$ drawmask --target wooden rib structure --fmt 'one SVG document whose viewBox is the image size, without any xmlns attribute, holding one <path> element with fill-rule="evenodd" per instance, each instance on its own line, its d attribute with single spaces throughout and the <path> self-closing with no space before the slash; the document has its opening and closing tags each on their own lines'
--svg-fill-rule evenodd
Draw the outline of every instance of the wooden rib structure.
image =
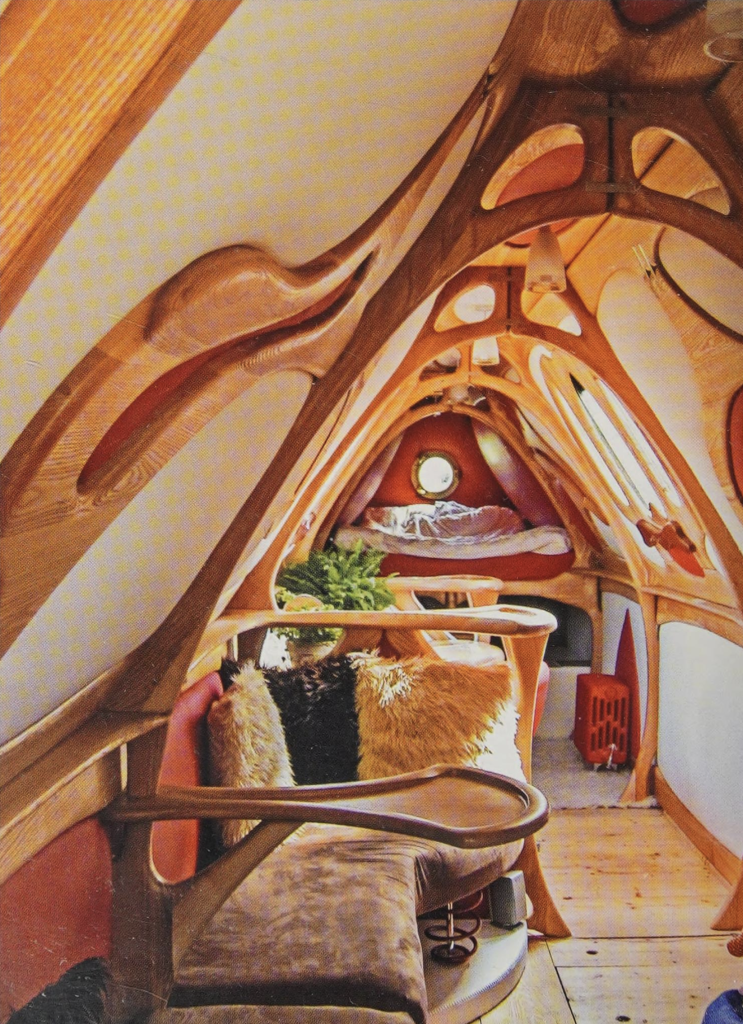
<svg viewBox="0 0 743 1024">
<path fill-rule="evenodd" d="M 531 709 L 550 622 L 509 606 L 432 616 L 421 612 L 284 614 L 272 608 L 274 578 L 283 560 L 324 541 L 359 482 L 388 444 L 414 422 L 447 408 L 492 428 L 534 466 L 535 476 L 566 520 L 575 507 L 573 570 L 537 589 L 585 608 L 600 635 L 603 594 L 620 593 L 639 603 L 647 637 L 648 697 L 642 744 L 625 798 L 642 799 L 652 792 L 659 720 L 660 626 L 670 622 L 692 623 L 743 647 L 743 554 L 720 510 L 601 328 L 598 307 L 610 256 L 621 242 L 655 252 L 662 231 L 671 227 L 703 242 L 743 269 L 743 79 L 740 66 L 723 66 L 700 55 L 705 26 L 699 6 L 649 32 L 628 28 L 607 0 L 521 0 L 499 49 L 453 120 L 384 204 L 342 242 L 301 266 L 285 266 L 247 239 L 201 256 L 140 301 L 59 383 L 0 463 L 0 656 L 9 650 L 62 581 L 157 473 L 228 404 L 273 372 L 297 369 L 312 378 L 310 394 L 267 469 L 190 585 L 150 637 L 50 715 L 0 748 L 4 792 L 2 844 L 5 877 L 74 822 L 114 804 L 113 816 L 132 824 L 119 886 L 139 885 L 137 899 L 160 899 L 145 868 L 152 819 L 176 815 L 187 798 L 189 814 L 246 813 L 244 796 L 157 793 L 164 727 L 178 694 L 209 654 L 240 634 L 245 644 L 277 621 L 347 626 L 347 645 L 424 629 L 467 630 L 500 636 L 516 674 L 523 707 L 518 742 L 529 775 Z M 71 24 L 59 0 L 43 7 L 12 0 L 2 14 L 2 76 L 19 75 L 28 87 L 3 115 L 3 173 L 14 189 L 3 211 L 2 306 L 7 319 L 87 200 L 171 88 L 237 7 L 237 0 L 107 1 L 105 24 Z M 743 512 L 724 446 L 724 418 L 743 377 L 743 345 L 734 331 L 714 325 L 677 290 L 666 288 L 659 301 L 682 335 L 703 394 L 705 439 L 716 475 L 740 522 Z M 650 513 L 627 485 L 614 503 L 603 474 L 579 440 L 589 424 L 572 382 L 592 394 L 620 432 L 626 423 L 603 389 L 607 386 L 642 431 L 661 471 L 634 445 L 651 481 L 666 473 L 680 498 L 664 512 Z M 523 298 L 525 250 L 508 241 L 558 221 L 569 285 L 561 300 L 580 332 L 567 328 L 547 299 Z M 500 200 L 515 175 L 560 146 L 583 146 L 582 167 L 568 184 Z M 397 249 L 442 168 L 469 129 L 475 143 L 443 200 L 402 256 Z M 352 411 L 396 331 L 428 302 L 429 311 L 412 345 L 365 408 Z M 222 867 L 221 895 L 297 826 L 294 809 Z M 555 935 L 567 931 L 542 877 L 531 837 L 523 855 L 538 927 Z M 493 290 L 495 311 L 483 321 L 464 324 L 451 313 L 458 296 L 480 285 Z M 735 888 L 714 924 L 723 929 L 743 926 L 743 874 L 732 855 L 723 859 Z M 278 525 L 261 560 L 235 588 L 230 580 L 272 513 Z M 78 52 L 75 76 L 44 70 L 43 43 Z M 179 896 L 174 945 L 185 947 L 198 895 Z M 474 345 L 497 336 L 502 360 L 498 370 L 475 363 Z M 59 118 L 61 109 L 75 112 L 68 135 L 44 136 L 40 112 Z M 476 406 L 446 398 L 457 383 L 479 389 L 487 400 Z M 680 546 L 700 564 L 701 576 L 691 575 L 670 557 Z M 724 213 L 693 198 L 710 187 L 722 191 Z M 590 524 L 598 520 L 613 532 L 622 554 L 610 549 Z M 129 750 L 128 796 L 121 796 L 121 748 Z M 122 43 L 100 64 L 101 33 Z M 531 445 L 522 416 L 543 428 L 539 444 Z M 459 366 L 443 368 L 436 359 L 454 349 Z M 284 488 L 299 464 L 303 476 L 291 495 Z M 611 466 L 611 446 L 599 444 L 599 455 Z"/>
</svg>

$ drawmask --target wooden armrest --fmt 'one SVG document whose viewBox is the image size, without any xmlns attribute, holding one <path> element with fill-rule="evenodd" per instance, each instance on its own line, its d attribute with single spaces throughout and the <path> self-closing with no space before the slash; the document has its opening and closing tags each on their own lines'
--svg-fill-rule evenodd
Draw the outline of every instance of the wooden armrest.
<svg viewBox="0 0 743 1024">
<path fill-rule="evenodd" d="M 545 796 L 534 786 L 475 768 L 440 765 L 380 780 L 288 789 L 238 789 L 207 787 L 164 787 L 155 795 L 136 797 L 124 794 L 105 811 L 110 820 L 128 822 L 193 818 L 246 818 L 297 823 L 312 822 L 348 825 L 415 836 L 462 848 L 478 848 L 498 845 L 520 839 L 540 829 L 547 821 L 549 810 Z"/>
<path fill-rule="evenodd" d="M 248 609 L 225 612 L 207 628 L 206 643 L 214 644 L 240 632 L 283 625 L 300 626 L 336 626 L 346 628 L 433 630 L 446 630 L 458 632 L 479 632 L 505 636 L 547 635 L 557 627 L 556 619 L 549 613 L 538 609 L 499 604 L 493 607 L 460 609 L 357 611 L 324 610 L 297 612 L 276 609 L 254 610 Z"/>
<path fill-rule="evenodd" d="M 481 592 L 497 594 L 503 587 L 503 581 L 494 577 L 481 576 L 462 574 L 454 574 L 445 576 L 417 576 L 407 577 L 399 576 L 386 579 L 385 583 L 393 593 L 416 591 L 422 593 L 454 592 L 459 593 L 474 593 Z"/>
</svg>

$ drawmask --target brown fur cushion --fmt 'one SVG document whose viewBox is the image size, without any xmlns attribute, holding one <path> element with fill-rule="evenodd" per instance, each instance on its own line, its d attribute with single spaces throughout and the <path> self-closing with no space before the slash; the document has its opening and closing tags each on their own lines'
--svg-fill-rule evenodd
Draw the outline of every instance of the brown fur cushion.
<svg viewBox="0 0 743 1024">
<path fill-rule="evenodd" d="M 514 741 L 517 723 L 516 709 L 511 699 L 512 687 L 510 666 L 506 663 L 483 667 L 449 663 L 433 657 L 416 657 L 398 661 L 360 654 L 356 659 L 357 677 L 356 692 L 361 754 L 358 773 L 360 779 L 372 779 L 424 768 L 439 763 L 474 766 L 520 779 L 524 778 L 520 758 Z"/>
<path fill-rule="evenodd" d="M 245 663 L 234 678 L 232 685 L 219 700 L 215 701 L 208 714 L 210 765 L 210 780 L 213 785 L 232 787 L 287 787 L 295 785 L 279 713 L 261 672 L 251 663 Z M 225 820 L 220 824 L 224 846 L 232 845 L 249 832 L 258 822 L 247 820 Z"/>
</svg>

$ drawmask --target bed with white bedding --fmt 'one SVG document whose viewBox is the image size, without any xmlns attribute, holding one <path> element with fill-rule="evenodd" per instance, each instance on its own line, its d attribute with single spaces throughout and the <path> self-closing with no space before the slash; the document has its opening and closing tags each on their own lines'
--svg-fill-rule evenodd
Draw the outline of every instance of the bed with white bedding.
<svg viewBox="0 0 743 1024">
<path fill-rule="evenodd" d="M 531 553 L 549 556 L 562 555 L 573 552 L 568 532 L 561 526 L 537 526 L 529 529 L 517 512 L 507 507 L 494 505 L 472 508 L 450 501 L 439 501 L 434 504 L 418 504 L 402 506 L 367 508 L 356 525 L 338 527 L 335 534 L 335 543 L 342 547 L 352 547 L 360 540 L 366 546 L 397 555 L 411 555 L 418 558 L 470 561 L 520 555 Z"/>
</svg>

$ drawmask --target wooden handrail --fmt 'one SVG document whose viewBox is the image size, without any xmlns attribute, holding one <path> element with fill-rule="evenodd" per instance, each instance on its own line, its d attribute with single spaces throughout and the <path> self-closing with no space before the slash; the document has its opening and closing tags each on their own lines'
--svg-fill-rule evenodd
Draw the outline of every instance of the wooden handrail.
<svg viewBox="0 0 743 1024">
<path fill-rule="evenodd" d="M 211 819 L 258 818 L 264 821 L 313 822 L 348 825 L 415 836 L 463 848 L 481 848 L 510 842 L 534 833 L 546 823 L 549 811 L 547 800 L 539 790 L 529 784 L 470 767 L 440 765 L 384 779 L 319 786 L 272 789 L 243 789 L 212 787 L 162 787 L 158 793 L 138 798 L 125 793 L 104 812 L 107 820 L 130 822 L 192 818 Z"/>
</svg>

